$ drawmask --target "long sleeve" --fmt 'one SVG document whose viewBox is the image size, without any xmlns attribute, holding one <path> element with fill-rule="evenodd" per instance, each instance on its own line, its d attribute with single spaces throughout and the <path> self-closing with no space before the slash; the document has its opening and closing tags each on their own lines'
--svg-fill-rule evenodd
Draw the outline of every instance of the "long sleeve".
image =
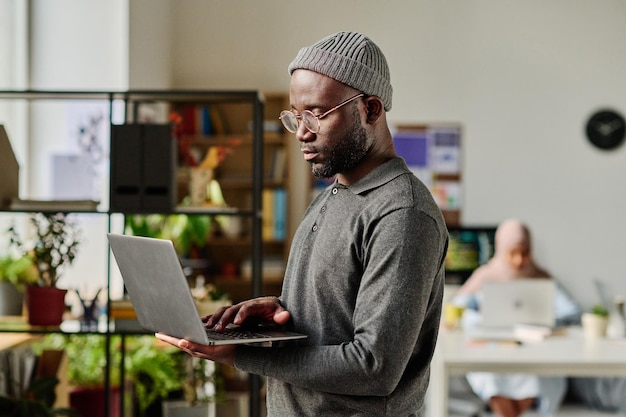
<svg viewBox="0 0 626 417">
<path fill-rule="evenodd" d="M 407 415 L 421 407 L 429 376 L 429 365 L 437 337 L 443 289 L 443 264 L 447 242 L 447 231 L 441 215 L 423 186 L 411 175 L 395 175 L 395 187 L 384 187 L 368 192 L 337 185 L 328 189 L 311 204 L 294 238 L 281 298 L 282 303 L 292 314 L 294 330 L 310 335 L 306 342 L 269 349 L 246 347 L 237 350 L 236 367 L 270 377 L 269 388 L 273 393 L 268 409 L 279 415 L 332 415 L 346 405 L 351 409 L 362 409 L 364 415 Z"/>
</svg>

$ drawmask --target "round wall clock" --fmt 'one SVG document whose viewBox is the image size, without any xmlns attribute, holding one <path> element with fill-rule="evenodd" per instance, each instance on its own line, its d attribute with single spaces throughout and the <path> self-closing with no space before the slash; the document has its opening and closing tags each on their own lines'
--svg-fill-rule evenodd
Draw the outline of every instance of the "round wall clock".
<svg viewBox="0 0 626 417">
<path fill-rule="evenodd" d="M 590 116 L 586 126 L 586 134 L 589 141 L 595 146 L 604 150 L 610 150 L 615 148 L 622 144 L 626 135 L 626 123 L 624 117 L 619 113 L 613 110 L 605 109 L 596 112 Z"/>
</svg>

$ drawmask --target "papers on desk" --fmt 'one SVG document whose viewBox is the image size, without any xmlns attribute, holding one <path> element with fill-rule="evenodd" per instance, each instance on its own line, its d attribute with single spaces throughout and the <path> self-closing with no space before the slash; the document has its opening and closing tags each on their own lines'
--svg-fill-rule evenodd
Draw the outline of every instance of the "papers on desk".
<svg viewBox="0 0 626 417">
<path fill-rule="evenodd" d="M 495 340 L 493 339 L 468 339 L 464 345 L 466 347 L 474 348 L 495 347 L 517 347 L 522 345 L 522 341 L 511 339 L 512 340 L 500 339 Z"/>
<path fill-rule="evenodd" d="M 542 341 L 548 337 L 555 336 L 562 336 L 567 334 L 567 327 L 557 327 L 535 324 L 516 324 L 513 329 L 513 334 L 515 338 L 521 341 L 536 342 Z"/>
<path fill-rule="evenodd" d="M 530 324 L 517 324 L 512 327 L 504 327 L 500 328 L 494 327 L 483 327 L 479 326 L 467 329 L 464 331 L 466 339 L 477 343 L 484 342 L 489 342 L 501 344 L 519 344 L 523 342 L 539 342 L 544 340 L 549 337 L 567 334 L 567 328 L 563 327 L 553 327 L 544 325 Z"/>
<path fill-rule="evenodd" d="M 464 329 L 464 336 L 468 343 L 478 345 L 488 343 L 492 343 L 504 345 L 520 345 L 520 340 L 515 336 L 512 328 L 499 328 L 479 327 L 481 326 Z"/>
</svg>

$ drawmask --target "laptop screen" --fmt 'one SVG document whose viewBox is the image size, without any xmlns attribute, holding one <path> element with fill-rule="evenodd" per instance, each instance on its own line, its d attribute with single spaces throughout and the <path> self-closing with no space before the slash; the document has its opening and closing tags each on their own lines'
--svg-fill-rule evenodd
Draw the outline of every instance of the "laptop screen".
<svg viewBox="0 0 626 417">
<path fill-rule="evenodd" d="M 521 323 L 553 326 L 555 321 L 554 312 L 555 282 L 549 279 L 529 278 L 522 278 L 509 281 L 486 282 L 483 287 L 481 309 L 483 326 L 490 327 L 510 327 Z"/>
</svg>

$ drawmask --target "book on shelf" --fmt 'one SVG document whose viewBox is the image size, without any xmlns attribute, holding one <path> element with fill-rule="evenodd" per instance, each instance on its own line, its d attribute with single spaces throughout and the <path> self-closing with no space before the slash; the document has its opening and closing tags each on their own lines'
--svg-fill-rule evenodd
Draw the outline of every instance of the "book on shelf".
<svg viewBox="0 0 626 417">
<path fill-rule="evenodd" d="M 110 300 L 110 318 L 118 320 L 136 320 L 137 316 L 131 301 L 128 299 L 123 299 L 119 300 Z"/>
<path fill-rule="evenodd" d="M 280 147 L 275 149 L 272 156 L 272 162 L 270 175 L 271 180 L 276 181 L 281 181 L 285 178 L 287 162 L 287 155 L 285 147 Z"/>
<path fill-rule="evenodd" d="M 199 120 L 200 120 L 199 132 L 204 136 L 208 136 L 213 134 L 213 124 L 211 118 L 210 111 L 208 106 L 200 106 L 199 112 L 200 114 Z"/>
<path fill-rule="evenodd" d="M 262 236 L 264 241 L 283 240 L 286 238 L 287 230 L 287 201 L 286 190 L 283 188 L 276 188 L 274 189 L 264 189 L 262 193 L 263 216 L 262 221 Z"/>
<path fill-rule="evenodd" d="M 262 205 L 263 209 L 262 224 L 262 239 L 265 241 L 269 241 L 273 240 L 274 236 L 274 190 L 270 189 L 264 189 L 262 192 Z"/>
<path fill-rule="evenodd" d="M 274 218 L 273 220 L 274 236 L 273 236 L 275 240 L 282 240 L 286 239 L 287 229 L 286 225 L 287 221 L 287 201 L 286 190 L 283 188 L 278 188 L 274 190 Z"/>
<path fill-rule="evenodd" d="M 215 105 L 209 107 L 210 118 L 211 120 L 213 133 L 217 135 L 221 135 L 226 133 L 226 123 L 223 115 L 219 107 Z"/>
<path fill-rule="evenodd" d="M 99 202 L 94 200 L 50 200 L 24 199 L 15 198 L 11 200 L 10 209 L 24 211 L 96 211 Z"/>
<path fill-rule="evenodd" d="M 223 117 L 218 106 L 214 105 L 194 104 L 186 104 L 179 108 L 178 112 L 181 117 L 181 133 L 185 135 L 196 135 L 209 136 L 215 134 L 224 134 L 225 130 Z"/>
<path fill-rule="evenodd" d="M 180 111 L 182 119 L 182 124 L 181 129 L 183 134 L 192 135 L 197 133 L 196 118 L 196 106 L 190 105 L 185 105 Z"/>
</svg>

